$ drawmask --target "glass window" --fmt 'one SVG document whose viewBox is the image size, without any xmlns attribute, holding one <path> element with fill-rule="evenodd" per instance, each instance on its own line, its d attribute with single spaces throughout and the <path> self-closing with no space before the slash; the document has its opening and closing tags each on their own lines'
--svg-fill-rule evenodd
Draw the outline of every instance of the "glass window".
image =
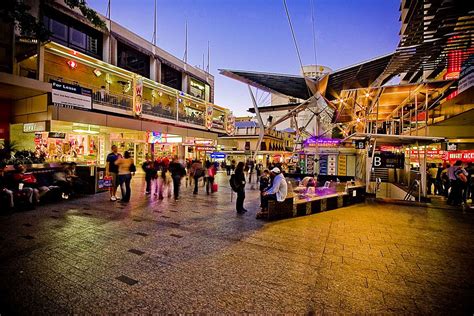
<svg viewBox="0 0 474 316">
<path fill-rule="evenodd" d="M 117 48 L 118 54 L 118 66 L 136 73 L 148 78 L 149 78 L 150 74 L 150 60 L 149 56 L 142 53 L 122 43 L 118 42 Z"/>
<path fill-rule="evenodd" d="M 70 41 L 69 41 L 71 45 L 76 46 L 83 49 L 86 49 L 86 41 L 87 37 L 86 34 L 71 27 L 69 28 L 69 32 L 70 38 L 69 36 Z"/>
<path fill-rule="evenodd" d="M 63 45 L 70 47 L 75 50 L 85 53 L 97 58 L 102 58 L 102 33 L 76 21 L 55 11 L 51 12 L 47 12 L 43 20 L 45 25 L 52 34 L 51 39 Z"/>
<path fill-rule="evenodd" d="M 165 85 L 180 91 L 182 90 L 182 76 L 181 72 L 178 71 L 165 64 L 161 64 L 161 83 Z"/>
<path fill-rule="evenodd" d="M 54 37 L 63 41 L 67 42 L 68 40 L 68 27 L 64 24 L 60 22 L 50 18 L 49 29 L 53 34 L 53 38 Z"/>
</svg>

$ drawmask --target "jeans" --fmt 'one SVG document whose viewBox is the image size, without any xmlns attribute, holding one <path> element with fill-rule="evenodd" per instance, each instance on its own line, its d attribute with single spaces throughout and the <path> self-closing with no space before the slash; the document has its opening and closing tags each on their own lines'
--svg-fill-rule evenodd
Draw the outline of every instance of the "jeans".
<svg viewBox="0 0 474 316">
<path fill-rule="evenodd" d="M 177 199 L 178 199 L 179 195 L 179 193 L 181 182 L 181 176 L 177 175 L 178 176 L 172 176 L 173 182 L 173 186 L 174 198 Z"/>
<path fill-rule="evenodd" d="M 118 176 L 119 180 L 119 184 L 121 189 L 122 197 L 122 201 L 124 202 L 128 202 L 130 201 L 131 193 L 131 189 L 130 185 L 131 179 L 131 174 L 124 174 Z"/>
<path fill-rule="evenodd" d="M 277 200 L 276 195 L 277 194 L 270 194 L 263 196 L 262 203 L 262 209 L 268 210 L 268 201 L 273 200 Z"/>
<path fill-rule="evenodd" d="M 206 193 L 209 194 L 209 191 L 213 192 L 212 189 L 212 188 L 214 181 L 214 177 L 207 177 L 206 186 Z"/>
<path fill-rule="evenodd" d="M 150 193 L 151 191 L 151 187 L 152 175 L 147 175 L 149 174 L 145 175 L 146 187 L 146 193 Z"/>
<path fill-rule="evenodd" d="M 245 190 L 246 189 L 242 188 L 237 191 L 236 208 L 236 210 L 239 212 L 243 210 L 244 210 L 244 205 L 243 207 L 245 196 Z"/>
<path fill-rule="evenodd" d="M 196 194 L 198 193 L 198 186 L 199 178 L 198 176 L 194 176 L 194 189 L 193 193 Z"/>
</svg>

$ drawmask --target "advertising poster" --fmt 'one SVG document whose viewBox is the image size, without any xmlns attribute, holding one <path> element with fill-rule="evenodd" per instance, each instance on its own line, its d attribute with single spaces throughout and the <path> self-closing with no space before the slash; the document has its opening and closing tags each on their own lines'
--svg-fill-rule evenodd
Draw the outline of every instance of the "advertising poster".
<svg viewBox="0 0 474 316">
<path fill-rule="evenodd" d="M 54 105 L 66 107 L 77 108 L 89 110 L 93 109 L 92 108 L 92 90 L 90 89 L 84 88 L 78 85 L 73 85 L 53 80 L 51 80 L 52 86 L 52 102 Z"/>
<path fill-rule="evenodd" d="M 213 120 L 213 105 L 210 103 L 209 102 L 206 106 L 206 128 L 210 130 L 212 128 Z"/>
</svg>

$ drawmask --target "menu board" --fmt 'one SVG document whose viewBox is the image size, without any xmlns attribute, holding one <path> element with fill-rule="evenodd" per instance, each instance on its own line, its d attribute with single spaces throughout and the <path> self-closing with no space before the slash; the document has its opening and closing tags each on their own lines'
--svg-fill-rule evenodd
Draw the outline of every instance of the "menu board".
<svg viewBox="0 0 474 316">
<path fill-rule="evenodd" d="M 337 171 L 337 156 L 335 155 L 328 155 L 328 159 L 327 174 L 330 175 L 336 175 Z"/>
<path fill-rule="evenodd" d="M 327 175 L 328 173 L 328 156 L 320 156 L 319 164 L 320 166 L 320 174 L 323 175 Z"/>
<path fill-rule="evenodd" d="M 338 170 L 337 175 L 342 176 L 346 176 L 347 172 L 347 156 L 345 155 L 339 155 L 338 158 L 337 167 L 338 165 Z"/>
<path fill-rule="evenodd" d="M 306 158 L 306 173 L 309 174 L 314 174 L 314 160 L 315 156 L 313 155 L 307 155 Z"/>
</svg>

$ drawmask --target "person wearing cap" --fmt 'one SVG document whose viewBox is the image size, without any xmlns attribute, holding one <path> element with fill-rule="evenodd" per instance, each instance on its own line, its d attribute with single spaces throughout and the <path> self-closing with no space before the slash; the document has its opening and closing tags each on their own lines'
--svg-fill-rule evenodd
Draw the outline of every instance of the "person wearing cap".
<svg viewBox="0 0 474 316">
<path fill-rule="evenodd" d="M 288 186 L 285 178 L 278 167 L 274 167 L 271 171 L 270 176 L 273 178 L 272 185 L 267 191 L 262 192 L 263 197 L 262 202 L 262 212 L 268 212 L 268 200 L 275 200 L 279 202 L 285 201 L 287 194 Z"/>
</svg>

